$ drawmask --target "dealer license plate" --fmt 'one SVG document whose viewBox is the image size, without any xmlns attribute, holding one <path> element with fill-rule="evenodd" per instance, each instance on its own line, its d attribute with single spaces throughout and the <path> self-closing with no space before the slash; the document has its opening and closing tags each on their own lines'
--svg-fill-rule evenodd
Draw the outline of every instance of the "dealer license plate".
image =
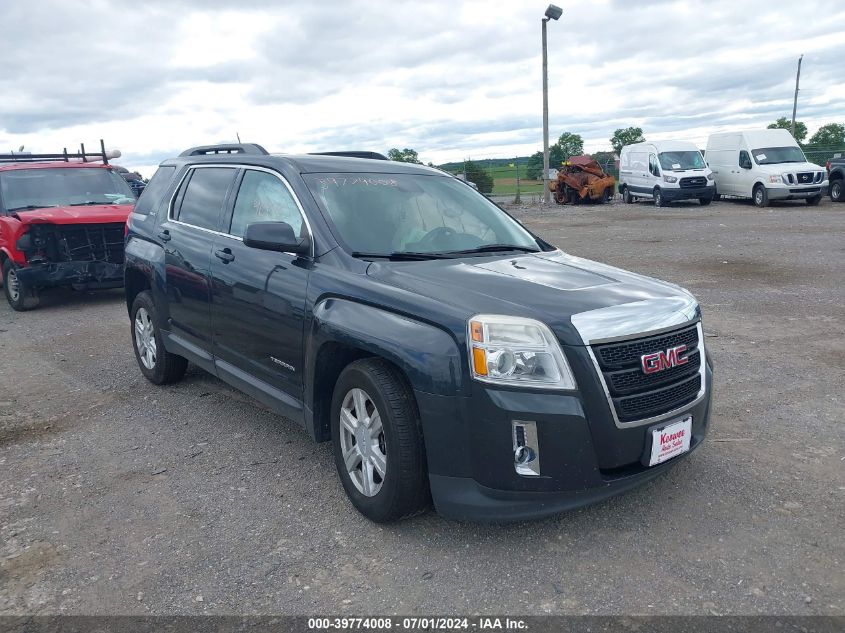
<svg viewBox="0 0 845 633">
<path fill-rule="evenodd" d="M 652 438 L 651 453 L 649 466 L 655 465 L 689 451 L 690 447 L 692 417 L 688 417 L 682 420 L 668 425 L 662 428 L 651 430 Z"/>
</svg>

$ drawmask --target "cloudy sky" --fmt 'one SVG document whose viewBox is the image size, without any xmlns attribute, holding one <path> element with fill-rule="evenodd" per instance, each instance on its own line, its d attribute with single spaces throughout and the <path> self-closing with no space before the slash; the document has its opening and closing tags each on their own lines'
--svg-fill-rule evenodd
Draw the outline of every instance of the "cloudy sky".
<svg viewBox="0 0 845 633">
<path fill-rule="evenodd" d="M 531 154 L 542 145 L 540 25 L 546 2 L 431 0 L 309 0 L 145 0 L 119 3 L 105 0 L 29 0 L 0 2 L 0 152 L 24 145 L 31 151 L 60 151 L 61 147 L 94 146 L 101 137 L 124 152 L 122 163 L 149 175 L 159 161 L 192 145 L 240 139 L 259 142 L 272 151 L 294 152 L 345 149 L 416 148 L 424 162 Z M 845 122 L 845 4 L 834 0 L 781 5 L 770 0 L 637 0 L 557 1 L 564 11 L 561 21 L 549 23 L 550 130 L 553 141 L 563 130 L 582 134 L 588 152 L 607 148 L 614 128 L 640 125 L 649 139 L 687 138 L 703 145 L 709 132 L 763 126 L 780 116 L 791 116 L 796 59 L 804 53 L 798 117 L 813 131 L 826 122 Z"/>
</svg>

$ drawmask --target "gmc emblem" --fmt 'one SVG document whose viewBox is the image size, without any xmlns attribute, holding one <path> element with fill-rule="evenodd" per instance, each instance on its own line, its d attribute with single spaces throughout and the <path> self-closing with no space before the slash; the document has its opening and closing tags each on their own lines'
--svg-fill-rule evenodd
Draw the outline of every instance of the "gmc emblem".
<svg viewBox="0 0 845 633">
<path fill-rule="evenodd" d="M 687 345 L 680 345 L 666 350 L 652 353 L 641 356 L 641 363 L 644 374 L 651 374 L 670 368 L 688 363 L 688 356 L 681 356 L 687 349 Z"/>
</svg>

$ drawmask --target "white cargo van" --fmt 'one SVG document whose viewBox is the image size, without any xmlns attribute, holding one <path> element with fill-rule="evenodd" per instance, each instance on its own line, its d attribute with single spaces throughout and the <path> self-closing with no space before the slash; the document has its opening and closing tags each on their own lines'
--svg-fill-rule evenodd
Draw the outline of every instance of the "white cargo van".
<svg viewBox="0 0 845 633">
<path fill-rule="evenodd" d="M 663 206 L 672 201 L 679 200 L 698 199 L 701 205 L 708 205 L 714 197 L 715 189 L 712 174 L 697 146 L 688 141 L 658 141 L 633 144 L 623 147 L 620 155 L 619 190 L 626 202 L 630 203 L 639 198 L 653 199 L 656 206 Z"/>
<path fill-rule="evenodd" d="M 763 129 L 763 130 L 714 134 L 709 137 L 705 157 L 714 174 L 717 195 L 751 198 L 758 207 L 767 206 L 770 200 L 805 199 L 808 205 L 818 205 L 828 185 L 825 168 L 808 162 L 801 148 L 789 132 L 783 129 Z"/>
</svg>

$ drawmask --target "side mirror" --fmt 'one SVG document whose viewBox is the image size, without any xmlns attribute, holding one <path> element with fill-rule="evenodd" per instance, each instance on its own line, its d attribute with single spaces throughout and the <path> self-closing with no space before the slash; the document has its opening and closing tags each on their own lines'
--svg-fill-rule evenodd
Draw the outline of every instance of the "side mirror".
<svg viewBox="0 0 845 633">
<path fill-rule="evenodd" d="M 750 160 L 751 159 L 745 159 L 740 162 L 740 167 L 744 169 L 750 169 L 752 168 L 752 164 Z"/>
<path fill-rule="evenodd" d="M 283 222 L 260 222 L 249 224 L 246 228 L 243 238 L 244 244 L 249 247 L 264 250 L 293 253 L 299 255 L 305 255 L 310 253 L 310 238 L 298 238 L 290 224 Z"/>
</svg>

